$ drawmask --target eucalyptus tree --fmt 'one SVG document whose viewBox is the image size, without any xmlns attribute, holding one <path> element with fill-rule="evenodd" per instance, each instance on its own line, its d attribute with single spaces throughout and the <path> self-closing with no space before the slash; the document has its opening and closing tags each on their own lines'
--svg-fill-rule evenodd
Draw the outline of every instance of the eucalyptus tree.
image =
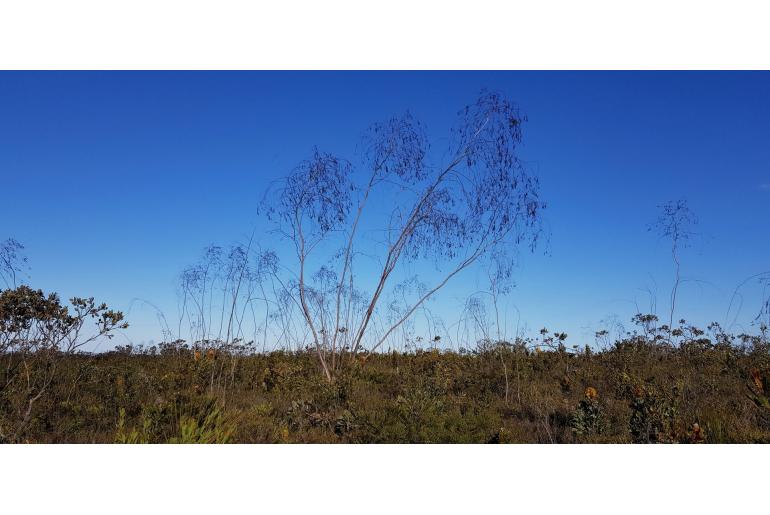
<svg viewBox="0 0 770 515">
<path fill-rule="evenodd" d="M 697 223 L 697 219 L 685 200 L 671 201 L 659 206 L 660 212 L 658 217 L 654 223 L 650 225 L 649 230 L 657 232 L 660 236 L 669 240 L 671 245 L 671 257 L 674 264 L 675 277 L 670 297 L 669 323 L 668 328 L 670 333 L 673 329 L 673 323 L 678 291 L 681 281 L 680 271 L 681 267 L 680 256 L 680 251 L 689 246 L 691 238 L 695 235 L 693 228 Z"/>
<path fill-rule="evenodd" d="M 13 238 L 9 238 L 4 241 L 0 242 L 0 279 L 2 282 L 0 286 L 4 286 L 5 288 L 12 289 L 16 287 L 18 282 L 18 276 L 24 272 L 24 270 L 28 268 L 26 256 L 23 255 L 24 246 Z"/>
<path fill-rule="evenodd" d="M 271 279 L 278 272 L 278 258 L 273 251 L 254 251 L 251 239 L 247 244 L 236 244 L 227 249 L 213 244 L 206 248 L 199 262 L 184 269 L 179 278 L 180 310 L 179 314 L 178 339 L 182 340 L 182 323 L 187 320 L 189 327 L 189 334 L 194 346 L 226 346 L 241 342 L 251 336 L 251 343 L 255 343 L 260 336 L 266 346 L 268 323 L 272 315 L 272 306 L 278 303 L 274 287 L 272 293 L 268 290 Z M 257 311 L 263 311 L 261 318 Z"/>
<path fill-rule="evenodd" d="M 497 93 L 483 91 L 477 100 L 460 111 L 439 164 L 431 164 L 432 153 L 423 125 L 408 112 L 371 126 L 365 134 L 355 163 L 317 149 L 293 170 L 263 208 L 293 249 L 297 266 L 291 286 L 326 377 L 331 380 L 344 355 L 354 356 L 376 352 L 394 331 L 401 327 L 418 309 L 460 273 L 490 255 L 511 257 L 520 245 L 535 246 L 541 231 L 541 212 L 545 205 L 540 199 L 537 177 L 530 173 L 517 156 L 525 119 L 516 105 Z M 417 261 L 432 261 L 440 271 L 436 281 L 422 290 L 398 319 L 373 324 L 373 318 L 400 264 Z M 369 266 L 365 274 L 354 272 L 366 258 Z M 314 279 L 309 267 L 323 267 L 323 273 Z"/>
</svg>

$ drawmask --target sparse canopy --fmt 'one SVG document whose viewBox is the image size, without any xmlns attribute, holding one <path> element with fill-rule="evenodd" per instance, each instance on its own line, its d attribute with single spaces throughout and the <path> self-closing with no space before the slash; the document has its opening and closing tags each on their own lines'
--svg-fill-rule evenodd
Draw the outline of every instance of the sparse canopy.
<svg viewBox="0 0 770 515">
<path fill-rule="evenodd" d="M 540 233 L 540 213 L 544 206 L 538 195 L 538 180 L 525 169 L 516 155 L 525 119 L 515 105 L 497 93 L 483 92 L 476 102 L 461 110 L 449 141 L 448 160 L 438 166 L 429 163 L 430 148 L 422 125 L 409 113 L 373 125 L 364 135 L 359 166 L 317 149 L 286 178 L 274 201 L 268 202 L 266 212 L 278 226 L 278 231 L 294 243 L 299 270 L 292 286 L 327 376 L 331 378 L 340 348 L 347 348 L 354 354 L 364 348 L 374 313 L 396 267 L 403 260 L 430 259 L 442 265 L 447 272 L 434 286 L 428 288 L 406 309 L 403 316 L 377 331 L 377 335 L 367 344 L 369 353 L 375 350 L 427 300 L 457 274 L 493 251 L 498 263 L 523 243 L 534 246 Z M 362 299 L 353 270 L 363 219 L 371 226 L 378 223 L 380 239 L 376 258 L 380 271 L 371 292 Z M 335 283 L 334 291 L 309 285 L 307 269 L 311 260 L 324 266 L 323 283 Z M 324 291 L 334 297 L 331 320 L 320 321 L 327 303 L 308 300 L 312 289 L 314 298 Z M 369 200 L 376 191 L 379 204 L 393 206 L 387 215 L 369 208 Z M 313 254 L 322 247 L 330 254 L 324 257 Z"/>
<path fill-rule="evenodd" d="M 0 279 L 5 288 L 14 288 L 17 286 L 19 275 L 22 274 L 27 267 L 27 259 L 23 254 L 24 246 L 13 238 L 9 238 L 0 243 Z"/>
<path fill-rule="evenodd" d="M 662 237 L 671 241 L 671 254 L 675 270 L 675 277 L 671 294 L 668 331 L 673 331 L 674 316 L 678 291 L 681 280 L 680 271 L 681 267 L 679 250 L 688 246 L 691 238 L 695 235 L 693 228 L 697 223 L 697 219 L 685 200 L 680 199 L 674 202 L 668 202 L 659 206 L 660 212 L 656 221 L 649 226 L 648 230 L 657 232 Z"/>
</svg>

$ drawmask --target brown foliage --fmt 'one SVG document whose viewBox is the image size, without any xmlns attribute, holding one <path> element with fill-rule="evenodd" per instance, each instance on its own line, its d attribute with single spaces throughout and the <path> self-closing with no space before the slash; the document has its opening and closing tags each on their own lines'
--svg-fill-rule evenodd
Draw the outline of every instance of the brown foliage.
<svg viewBox="0 0 770 515">
<path fill-rule="evenodd" d="M 408 442 L 423 443 L 575 443 L 670 442 L 689 443 L 770 442 L 770 421 L 759 397 L 746 396 L 747 378 L 756 395 L 760 395 L 756 379 L 770 362 L 767 346 L 756 340 L 750 345 L 701 345 L 697 350 L 624 342 L 605 352 L 572 354 L 561 351 L 530 352 L 521 346 L 461 353 L 418 350 L 412 353 L 375 353 L 328 384 L 312 352 L 236 355 L 218 350 L 216 359 L 194 360 L 195 351 L 178 346 L 175 352 L 159 352 L 155 349 L 132 349 L 97 355 L 74 354 L 63 356 L 49 390 L 33 414 L 24 437 L 33 442 L 157 442 L 186 441 L 362 443 Z M 501 356 L 511 374 L 507 402 Z M 563 388 L 566 366 L 572 389 Z M 1 410 L 8 416 L 8 399 L 4 397 Z"/>
</svg>

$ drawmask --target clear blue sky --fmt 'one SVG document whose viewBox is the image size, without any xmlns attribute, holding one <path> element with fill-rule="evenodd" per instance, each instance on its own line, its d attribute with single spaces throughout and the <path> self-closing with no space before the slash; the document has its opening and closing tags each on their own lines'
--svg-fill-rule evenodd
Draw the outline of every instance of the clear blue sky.
<svg viewBox="0 0 770 515">
<path fill-rule="evenodd" d="M 613 314 L 626 324 L 638 306 L 645 312 L 650 305 L 646 289 L 657 291 L 658 312 L 665 313 L 673 274 L 666 244 L 645 230 L 662 202 L 685 197 L 699 218 L 700 239 L 681 256 L 684 277 L 678 314 L 696 322 L 723 321 L 733 288 L 749 275 L 770 269 L 770 73 L 406 72 L 339 73 L 213 72 L 34 73 L 0 72 L 0 238 L 12 236 L 27 245 L 31 285 L 67 295 L 93 296 L 127 312 L 132 326 L 124 336 L 136 342 L 161 339 L 154 311 L 132 303 L 133 298 L 147 299 L 174 317 L 176 310 L 175 282 L 180 271 L 199 257 L 202 248 L 211 243 L 229 244 L 246 238 L 253 226 L 264 227 L 255 210 L 268 183 L 284 174 L 316 145 L 344 156 L 352 154 L 361 132 L 371 123 L 407 109 L 425 123 L 436 147 L 440 147 L 459 108 L 472 101 L 483 87 L 500 91 L 517 102 L 528 117 L 520 155 L 540 177 L 550 243 L 532 255 L 524 255 L 516 272 L 517 286 L 509 300 L 532 330 L 543 326 L 570 333 L 570 343 L 584 343 Z M 745 330 L 759 306 L 761 289 L 750 285 L 745 289 L 739 322 Z M 448 317 L 466 288 L 473 289 L 478 278 L 471 271 L 440 301 Z"/>
</svg>

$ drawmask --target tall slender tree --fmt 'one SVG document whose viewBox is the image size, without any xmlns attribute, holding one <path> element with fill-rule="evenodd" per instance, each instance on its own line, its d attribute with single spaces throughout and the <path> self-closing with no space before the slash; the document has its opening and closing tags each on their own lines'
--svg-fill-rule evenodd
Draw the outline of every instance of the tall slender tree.
<svg viewBox="0 0 770 515">
<path fill-rule="evenodd" d="M 541 232 L 540 219 L 544 204 L 539 198 L 538 179 L 523 166 L 517 154 L 525 118 L 515 105 L 498 93 L 483 92 L 476 101 L 459 112 L 457 123 L 450 135 L 449 146 L 440 165 L 429 165 L 430 148 L 422 125 L 409 113 L 373 125 L 365 134 L 358 166 L 319 149 L 294 169 L 264 208 L 281 233 L 293 244 L 298 266 L 293 288 L 326 377 L 331 381 L 342 348 L 353 356 L 375 352 L 409 318 L 453 278 L 493 252 L 496 258 L 509 257 L 521 243 L 534 246 Z M 373 318 L 398 266 L 405 261 L 431 260 L 443 270 L 433 285 L 426 287 L 401 316 L 373 327 Z M 354 274 L 356 259 L 366 253 L 376 265 L 370 293 L 362 297 L 361 278 Z M 334 283 L 333 291 L 316 289 L 307 272 L 311 262 L 325 266 L 324 284 Z M 319 294 L 332 296 L 323 306 L 308 299 Z M 360 235 L 365 224 L 369 236 L 380 235 L 376 245 Z M 325 259 L 314 254 L 324 250 L 332 256 Z M 372 199 L 376 197 L 377 208 L 372 209 Z"/>
</svg>

